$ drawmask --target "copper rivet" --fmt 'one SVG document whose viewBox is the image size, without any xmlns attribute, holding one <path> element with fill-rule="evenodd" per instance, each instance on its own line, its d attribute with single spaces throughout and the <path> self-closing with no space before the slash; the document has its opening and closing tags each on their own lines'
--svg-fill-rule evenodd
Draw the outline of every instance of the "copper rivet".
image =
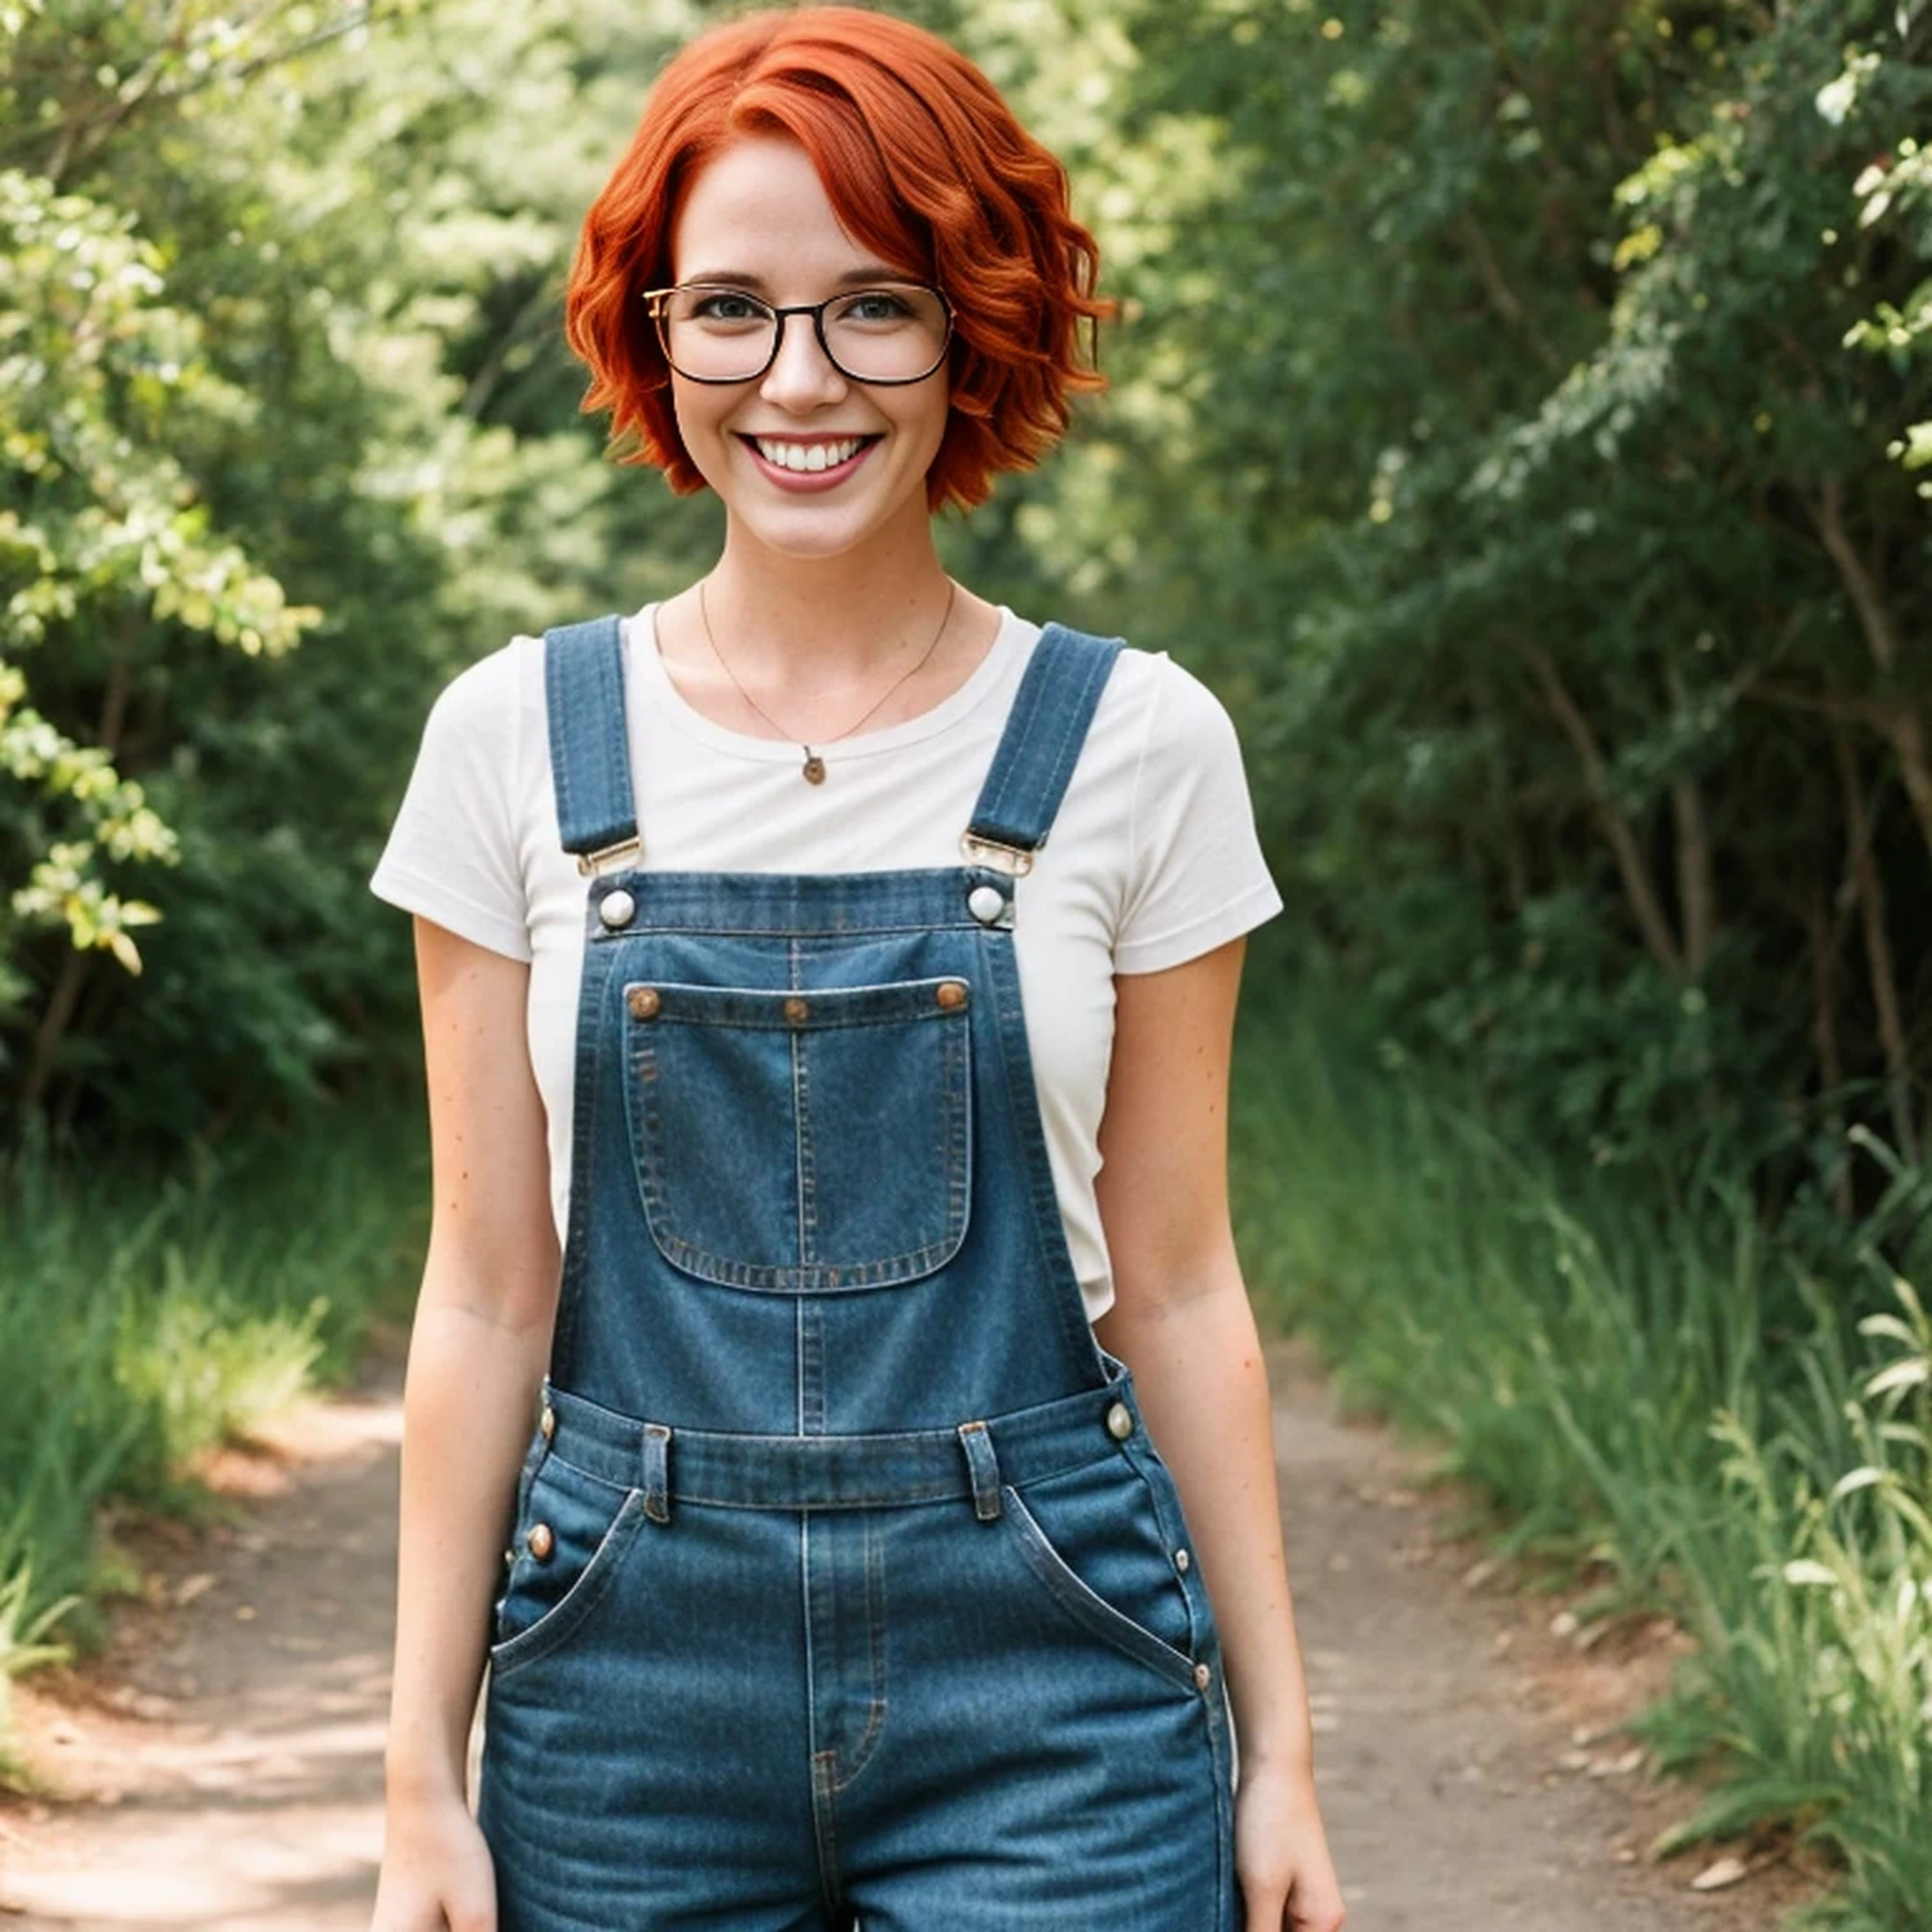
<svg viewBox="0 0 1932 1932">
<path fill-rule="evenodd" d="M 1193 1671 L 1193 1679 L 1197 1688 L 1204 1691 L 1208 1690 L 1212 1681 L 1212 1670 L 1207 1663 L 1201 1662 L 1195 1665 Z"/>
<path fill-rule="evenodd" d="M 1105 1422 L 1108 1431 L 1116 1440 L 1124 1441 L 1133 1433 L 1134 1422 L 1131 1413 L 1124 1403 L 1116 1401 L 1107 1411 Z"/>
<path fill-rule="evenodd" d="M 802 1024 L 808 1016 L 809 1009 L 808 1003 L 801 998 L 790 997 L 785 1000 L 783 1008 L 784 1016 L 787 1022 L 794 1024 Z"/>
<path fill-rule="evenodd" d="M 640 1020 L 648 1020 L 656 1016 L 661 1005 L 660 996 L 656 989 L 648 986 L 632 987 L 627 995 L 627 1004 L 632 1016 Z"/>
<path fill-rule="evenodd" d="M 962 983 L 955 981 L 945 981 L 939 985 L 936 992 L 937 1003 L 940 1008 L 949 1010 L 956 1009 L 965 1005 L 968 996 L 968 987 Z"/>
<path fill-rule="evenodd" d="M 540 1522 L 532 1526 L 527 1537 L 527 1546 L 533 1558 L 540 1562 L 548 1560 L 553 1553 L 555 1544 L 554 1533 L 548 1524 Z"/>
</svg>

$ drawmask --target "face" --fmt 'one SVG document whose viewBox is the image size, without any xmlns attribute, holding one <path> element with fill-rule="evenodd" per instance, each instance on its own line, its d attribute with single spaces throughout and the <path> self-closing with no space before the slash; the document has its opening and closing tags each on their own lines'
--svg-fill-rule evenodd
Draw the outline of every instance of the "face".
<svg viewBox="0 0 1932 1932">
<path fill-rule="evenodd" d="M 731 384 L 699 384 L 672 372 L 672 404 L 689 457 L 725 504 L 733 533 L 794 557 L 829 556 L 926 527 L 925 477 L 942 441 L 949 407 L 946 366 L 919 382 L 885 387 L 848 380 L 827 360 L 808 316 L 786 318 L 777 357 L 762 379 Z M 818 302 L 849 287 L 857 272 L 902 282 L 909 272 L 884 261 L 843 230 L 806 150 L 784 137 L 743 137 L 716 157 L 687 186 L 671 237 L 673 280 L 728 283 L 778 306 Z M 758 444 L 844 445 L 855 438 L 862 442 L 855 457 L 817 473 L 800 475 L 766 460 Z"/>
</svg>

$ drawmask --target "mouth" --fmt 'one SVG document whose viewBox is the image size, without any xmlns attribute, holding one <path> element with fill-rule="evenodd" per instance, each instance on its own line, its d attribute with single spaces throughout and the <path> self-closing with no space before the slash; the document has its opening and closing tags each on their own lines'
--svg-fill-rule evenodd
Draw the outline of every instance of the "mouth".
<svg viewBox="0 0 1932 1932">
<path fill-rule="evenodd" d="M 743 433 L 739 437 L 764 473 L 785 487 L 828 487 L 858 470 L 870 448 L 884 439 L 880 433 L 832 437 L 762 437 Z"/>
</svg>

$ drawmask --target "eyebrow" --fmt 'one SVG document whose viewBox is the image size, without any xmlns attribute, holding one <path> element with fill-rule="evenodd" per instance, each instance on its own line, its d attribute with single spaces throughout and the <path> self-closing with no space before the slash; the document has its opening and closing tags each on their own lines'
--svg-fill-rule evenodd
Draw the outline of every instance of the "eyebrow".
<svg viewBox="0 0 1932 1932">
<path fill-rule="evenodd" d="M 919 280 L 904 271 L 873 262 L 848 271 L 834 278 L 834 286 L 841 288 L 886 282 L 905 282 Z M 731 268 L 692 273 L 684 279 L 687 284 L 724 284 L 755 292 L 767 292 L 768 285 L 760 275 Z"/>
</svg>

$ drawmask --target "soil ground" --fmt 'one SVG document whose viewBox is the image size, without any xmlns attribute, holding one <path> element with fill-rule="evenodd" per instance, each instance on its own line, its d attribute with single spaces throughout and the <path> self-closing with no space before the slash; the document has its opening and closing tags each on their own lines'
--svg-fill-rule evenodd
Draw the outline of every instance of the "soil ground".
<svg viewBox="0 0 1932 1932">
<path fill-rule="evenodd" d="M 366 1932 L 381 1838 L 381 1758 L 393 1616 L 400 1351 L 391 1337 L 350 1394 L 304 1407 L 262 1440 L 218 1457 L 207 1474 L 235 1507 L 215 1529 L 144 1525 L 129 1543 L 148 1587 L 118 1614 L 109 1651 L 84 1669 L 43 1673 L 15 1693 L 42 1796 L 0 1802 L 0 1928 L 43 1932 Z M 1817 1888 L 1778 1845 L 1731 1848 L 1744 1876 L 1712 1890 L 1692 1888 L 1720 1856 L 1709 1848 L 1659 1864 L 1646 1849 L 1658 1832 L 1694 1808 L 1689 1785 L 1657 1780 L 1619 1726 L 1661 1685 L 1682 1639 L 1660 1621 L 1595 1632 L 1447 1530 L 1460 1499 L 1417 1486 L 1427 1460 L 1373 1422 L 1346 1417 L 1306 1351 L 1286 1344 L 1273 1353 L 1277 1438 L 1290 1568 L 1315 1717 L 1318 1788 L 1354 1932 L 1769 1932 L 1785 1908 Z"/>
</svg>

